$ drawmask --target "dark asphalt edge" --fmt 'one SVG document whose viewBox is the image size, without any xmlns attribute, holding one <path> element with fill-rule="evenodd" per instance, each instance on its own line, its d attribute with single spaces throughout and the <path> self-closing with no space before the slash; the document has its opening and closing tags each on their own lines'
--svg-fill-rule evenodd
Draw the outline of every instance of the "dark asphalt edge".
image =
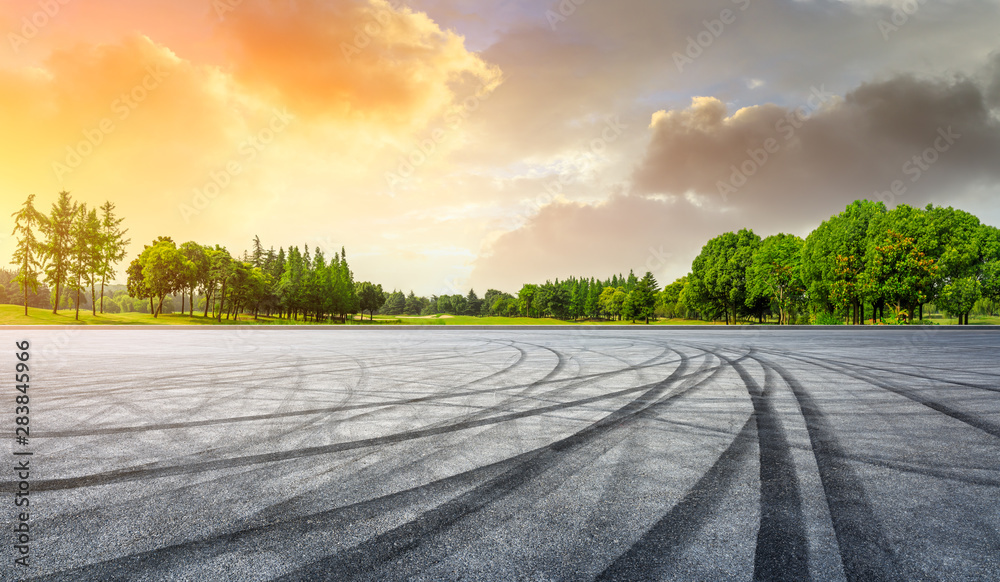
<svg viewBox="0 0 1000 582">
<path fill-rule="evenodd" d="M 801 330 L 856 331 L 862 330 L 909 331 L 1000 331 L 1000 325 L 932 325 L 897 326 L 879 325 L 788 325 L 782 326 L 760 325 L 610 325 L 577 324 L 557 325 L 331 325 L 288 325 L 268 324 L 246 325 L 145 325 L 141 324 L 111 325 L 0 325 L 0 331 L 67 330 L 87 329 L 96 330 L 258 330 L 266 329 L 305 330 L 323 331 L 328 330 L 426 330 L 437 329 L 457 331 L 477 330 L 560 330 L 583 329 L 588 331 L 597 330 L 681 330 L 685 331 L 700 330 L 706 331 L 729 330 L 748 332 L 752 330 L 794 331 Z"/>
</svg>

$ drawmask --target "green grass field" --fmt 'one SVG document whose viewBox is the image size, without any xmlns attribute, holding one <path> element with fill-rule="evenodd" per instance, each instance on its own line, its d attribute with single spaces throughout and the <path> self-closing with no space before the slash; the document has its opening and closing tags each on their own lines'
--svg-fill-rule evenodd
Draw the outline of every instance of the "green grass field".
<svg viewBox="0 0 1000 582">
<path fill-rule="evenodd" d="M 302 321 L 262 317 L 257 320 L 245 315 L 234 321 L 223 318 L 221 323 L 211 318 L 206 318 L 197 313 L 193 316 L 182 314 L 163 314 L 156 318 L 149 314 L 131 313 L 94 315 L 88 310 L 80 310 L 80 320 L 75 320 L 76 310 L 61 310 L 55 315 L 49 309 L 29 308 L 28 315 L 24 316 L 24 307 L 15 305 L 0 305 L 0 325 L 302 325 Z M 418 317 L 376 315 L 373 320 L 356 318 L 350 325 L 446 325 L 451 326 L 474 325 L 508 325 L 519 326 L 554 325 L 633 325 L 628 321 L 582 321 L 576 322 L 547 318 L 451 316 L 441 315 Z M 681 319 L 661 319 L 649 325 L 723 325 L 723 323 Z M 1000 317 L 974 316 L 969 318 L 972 325 L 1000 325 Z M 927 319 L 939 325 L 955 325 L 957 320 L 953 318 L 931 318 Z M 645 325 L 641 320 L 634 325 Z"/>
<path fill-rule="evenodd" d="M 77 321 L 75 310 L 66 309 L 54 314 L 49 309 L 29 308 L 25 317 L 23 306 L 11 305 L 0 305 L 0 325 L 297 325 L 302 325 L 302 321 L 262 317 L 257 320 L 245 315 L 236 321 L 223 318 L 221 323 L 211 318 L 206 318 L 197 313 L 193 316 L 182 314 L 163 314 L 156 318 L 149 314 L 135 313 L 103 314 L 93 315 L 90 310 L 81 310 Z M 373 320 L 356 318 L 350 325 L 447 325 L 451 326 L 474 325 L 521 325 L 526 326 L 549 325 L 631 325 L 630 321 L 586 321 L 574 322 L 549 318 L 453 316 L 439 315 L 423 317 L 389 316 L 376 315 Z M 718 323 L 678 319 L 666 319 L 650 323 L 653 325 L 676 325 L 680 324 L 713 325 Z M 646 325 L 640 321 L 634 325 Z"/>
<path fill-rule="evenodd" d="M 0 305 L 0 325 L 220 325 L 216 320 L 204 317 L 196 312 L 194 316 L 183 314 L 163 314 L 156 318 L 149 314 L 135 313 L 103 314 L 93 315 L 90 310 L 81 310 L 77 321 L 75 310 L 66 309 L 54 314 L 49 309 L 29 308 L 25 317 L 23 306 L 7 305 Z M 228 320 L 223 317 L 221 325 L 278 325 L 301 324 L 301 321 L 283 320 L 272 318 L 262 318 L 256 321 L 252 317 L 243 315 L 237 320 Z"/>
</svg>

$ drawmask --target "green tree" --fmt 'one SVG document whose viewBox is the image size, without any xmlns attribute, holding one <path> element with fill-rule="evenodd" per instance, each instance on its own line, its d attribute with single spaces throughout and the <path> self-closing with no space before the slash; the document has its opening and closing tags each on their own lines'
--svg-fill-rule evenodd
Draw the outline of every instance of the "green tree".
<svg viewBox="0 0 1000 582">
<path fill-rule="evenodd" d="M 1000 303 L 1000 230 L 993 226 L 981 225 L 977 232 L 977 245 L 981 251 L 980 272 L 979 277 L 984 298 Z"/>
<path fill-rule="evenodd" d="M 681 296 L 684 288 L 687 282 L 687 276 L 678 279 L 665 287 L 658 295 L 657 299 L 660 307 L 664 315 L 669 318 L 686 317 L 686 312 L 681 305 Z"/>
<path fill-rule="evenodd" d="M 49 214 L 48 219 L 42 223 L 42 231 L 45 236 L 45 242 L 41 245 L 44 251 L 46 282 L 54 289 L 53 302 L 53 314 L 58 313 L 62 292 L 70 276 L 70 270 L 74 242 L 73 235 L 73 226 L 78 210 L 78 205 L 72 201 L 70 193 L 66 191 L 61 191 Z"/>
<path fill-rule="evenodd" d="M 659 289 L 659 285 L 652 273 L 647 271 L 641 280 L 638 281 L 632 292 L 635 312 L 634 317 L 643 318 L 648 325 L 650 317 L 654 315 Z"/>
<path fill-rule="evenodd" d="M 553 316 L 558 319 L 566 319 L 569 314 L 571 306 L 571 299 L 569 290 L 563 285 L 557 283 L 552 285 L 547 285 L 547 290 L 545 304 L 546 310 Z"/>
<path fill-rule="evenodd" d="M 621 317 L 635 323 L 635 319 L 639 316 L 639 306 L 634 288 L 633 291 L 627 292 L 621 306 Z"/>
<path fill-rule="evenodd" d="M 127 270 L 127 292 L 129 297 L 138 300 L 142 300 L 143 304 L 148 299 L 152 308 L 152 299 L 153 295 L 149 287 L 146 283 L 143 273 L 143 264 L 140 258 L 136 257 L 130 264 Z M 134 311 L 130 308 L 122 311 Z"/>
<path fill-rule="evenodd" d="M 94 210 L 88 212 L 85 205 L 80 205 L 71 226 L 71 244 L 69 254 L 67 277 L 66 285 L 67 289 L 75 291 L 75 319 L 79 321 L 79 314 L 81 299 L 81 293 L 88 284 L 92 286 L 99 258 L 100 223 Z"/>
<path fill-rule="evenodd" d="M 287 259 L 284 271 L 278 285 L 277 293 L 284 310 L 296 320 L 302 305 L 302 298 L 305 290 L 306 268 L 303 256 L 298 247 L 289 247 Z"/>
<path fill-rule="evenodd" d="M 376 285 L 369 282 L 359 282 L 357 285 L 357 293 L 359 300 L 362 317 L 364 312 L 368 311 L 370 315 L 370 320 L 373 320 L 373 314 L 385 304 L 386 300 L 386 295 L 380 285 Z"/>
<path fill-rule="evenodd" d="M 184 265 L 184 271 L 179 281 L 182 298 L 181 312 L 185 312 L 185 303 L 187 303 L 189 316 L 193 316 L 195 290 L 199 285 L 203 285 L 208 277 L 208 272 L 211 266 L 209 257 L 205 247 L 194 241 L 189 241 L 182 244 L 178 249 L 183 257 Z M 185 291 L 189 299 L 188 303 L 184 299 Z"/>
<path fill-rule="evenodd" d="M 605 287 L 601 292 L 598 299 L 599 310 L 603 313 L 607 315 L 610 320 L 616 315 L 612 310 L 614 309 L 614 297 L 618 289 L 609 285 Z"/>
<path fill-rule="evenodd" d="M 752 264 L 748 272 L 748 302 L 758 298 L 765 298 L 778 304 L 779 325 L 788 323 L 788 314 L 791 305 L 802 296 L 804 289 L 799 272 L 804 241 L 795 235 L 785 234 L 778 234 L 762 240 L 752 259 Z"/>
<path fill-rule="evenodd" d="M 693 296 L 706 311 L 724 314 L 727 323 L 736 321 L 738 307 L 745 304 L 747 295 L 747 270 L 751 266 L 753 255 L 760 243 L 760 238 L 749 229 L 743 229 L 736 233 L 725 233 L 708 241 L 692 264 L 691 279 Z"/>
<path fill-rule="evenodd" d="M 176 291 L 184 284 L 186 271 L 184 256 L 177 248 L 174 242 L 167 238 L 162 238 L 151 246 L 147 247 L 140 256 L 143 279 L 150 292 L 151 296 L 160 298 L 153 313 L 155 319 L 161 312 L 164 300 L 167 295 Z"/>
<path fill-rule="evenodd" d="M 217 245 L 214 249 L 208 253 L 210 266 L 209 271 L 209 287 L 205 297 L 214 297 L 213 316 L 220 322 L 226 306 L 227 288 L 234 269 L 234 260 L 226 248 Z M 208 299 L 206 305 L 206 315 L 207 317 Z"/>
<path fill-rule="evenodd" d="M 102 224 L 96 209 L 90 211 L 87 215 L 87 220 L 85 228 L 85 233 L 87 250 L 86 265 L 83 280 L 90 287 L 92 315 L 96 316 L 97 312 L 96 289 L 97 282 L 102 280 L 103 257 Z M 102 300 L 103 298 L 103 286 L 102 288 Z"/>
<path fill-rule="evenodd" d="M 477 316 L 481 315 L 482 307 L 482 300 L 477 295 L 473 289 L 470 290 L 465 299 L 466 303 L 463 314 L 468 315 Z"/>
<path fill-rule="evenodd" d="M 944 286 L 937 300 L 937 306 L 947 312 L 957 316 L 959 325 L 968 325 L 968 319 L 969 313 L 982 296 L 982 289 L 980 281 L 973 276 L 958 278 L 953 278 Z"/>
<path fill-rule="evenodd" d="M 394 290 L 391 294 L 389 294 L 384 305 L 379 312 L 388 315 L 400 315 L 406 310 L 406 298 L 401 291 Z"/>
<path fill-rule="evenodd" d="M 910 320 L 916 307 L 927 301 L 929 283 L 934 277 L 938 269 L 936 261 L 919 248 L 915 239 L 889 229 L 885 234 L 872 237 L 866 257 L 866 266 L 863 283 L 868 293 L 884 298 L 891 304 L 895 304 L 896 318 Z"/>
<path fill-rule="evenodd" d="M 532 317 L 531 312 L 533 303 L 538 290 L 538 286 L 531 284 L 524 284 L 518 294 L 519 306 L 523 314 L 527 317 Z"/>
<path fill-rule="evenodd" d="M 879 306 L 885 299 L 872 288 L 864 288 L 862 282 L 867 265 L 865 257 L 870 243 L 869 238 L 873 224 L 883 224 L 887 212 L 884 203 L 864 200 L 858 200 L 847 206 L 844 211 L 824 222 L 805 239 L 801 253 L 800 277 L 815 308 L 822 312 L 831 313 L 837 310 L 851 310 L 852 321 L 858 324 L 863 323 L 865 299 Z"/>
<path fill-rule="evenodd" d="M 17 245 L 11 263 L 18 267 L 16 280 L 23 295 L 25 315 L 28 316 L 29 290 L 33 293 L 37 293 L 40 282 L 39 277 L 41 275 L 42 261 L 45 252 L 42 244 L 36 239 L 35 230 L 40 228 L 46 223 L 46 218 L 34 208 L 34 202 L 35 194 L 30 194 L 20 210 L 11 215 L 15 220 L 15 227 L 11 235 L 17 235 Z"/>
<path fill-rule="evenodd" d="M 115 267 L 125 256 L 125 249 L 132 240 L 123 238 L 127 231 L 120 228 L 124 219 L 115 215 L 115 205 L 108 200 L 101 207 L 101 221 L 99 251 L 99 265 L 97 274 L 101 282 L 101 301 L 100 308 L 102 315 L 104 311 L 104 289 L 108 281 L 114 278 L 116 274 Z"/>
<path fill-rule="evenodd" d="M 592 278 L 588 286 L 588 293 L 585 306 L 585 312 L 588 316 L 595 317 L 600 317 L 601 307 L 600 299 L 602 291 L 603 291 L 602 286 L 593 279 Z"/>
</svg>

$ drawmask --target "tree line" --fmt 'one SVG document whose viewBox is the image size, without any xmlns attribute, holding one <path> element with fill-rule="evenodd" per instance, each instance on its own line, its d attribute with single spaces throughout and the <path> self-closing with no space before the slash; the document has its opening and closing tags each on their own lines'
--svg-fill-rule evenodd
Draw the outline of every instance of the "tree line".
<svg viewBox="0 0 1000 582">
<path fill-rule="evenodd" d="M 381 288 L 365 281 L 356 284 L 343 247 L 328 260 L 320 248 L 310 251 L 309 246 L 264 249 L 258 236 L 254 238 L 252 250 L 234 258 L 225 247 L 204 245 L 191 241 L 178 245 L 169 237 L 159 237 L 144 249 L 129 265 L 127 285 L 129 296 L 150 301 L 150 313 L 157 317 L 161 312 L 164 301 L 169 295 L 181 296 L 181 311 L 194 316 L 196 292 L 201 293 L 203 316 L 237 320 L 241 314 L 292 319 L 296 321 L 326 321 L 336 318 L 343 320 L 368 305 L 372 288 L 381 294 Z"/>
<path fill-rule="evenodd" d="M 466 295 L 459 294 L 424 297 L 417 297 L 412 291 L 406 296 L 400 291 L 392 291 L 378 313 L 386 315 L 429 315 L 441 313 L 454 315 L 550 318 L 576 320 L 581 318 L 623 320 L 654 319 L 659 295 L 658 283 L 652 273 L 648 272 L 640 279 L 631 271 L 628 276 L 615 275 L 604 280 L 572 277 L 563 280 L 547 281 L 543 284 L 524 284 L 516 295 L 490 288 L 481 299 L 472 288 Z"/>
<path fill-rule="evenodd" d="M 931 205 L 921 209 L 902 204 L 889 211 L 882 202 L 858 200 L 811 232 L 805 239 L 787 233 L 761 238 L 749 229 L 725 233 L 709 240 L 693 262 L 690 274 L 667 286 L 661 294 L 661 304 L 674 313 L 696 313 L 703 318 L 732 321 L 777 315 L 779 323 L 793 323 L 792 315 L 811 314 L 816 322 L 864 324 L 870 317 L 871 322 L 908 323 L 923 319 L 923 308 L 928 304 L 957 317 L 960 323 L 968 324 L 968 316 L 979 300 L 1000 301 L 1000 232 L 966 211 Z"/>
<path fill-rule="evenodd" d="M 238 319 L 241 314 L 307 321 L 347 320 L 349 315 L 457 315 L 646 321 L 662 316 L 726 321 L 777 319 L 778 324 L 814 322 L 824 323 L 909 322 L 921 319 L 928 303 L 967 324 L 971 310 L 982 301 L 1000 302 L 1000 232 L 966 211 L 929 205 L 923 209 L 900 205 L 889 211 L 882 202 L 859 200 L 821 224 L 804 239 L 784 233 L 762 238 L 749 229 L 724 233 L 709 240 L 693 262 L 690 273 L 661 289 L 650 271 L 640 278 L 632 272 L 603 279 L 579 277 L 523 285 L 516 295 L 491 288 L 480 298 L 474 290 L 461 294 L 420 297 L 354 279 L 343 247 L 328 260 L 321 249 L 295 246 L 264 249 L 258 236 L 253 239 L 252 249 L 235 258 L 225 247 L 189 241 L 179 245 L 163 235 L 145 247 L 126 269 L 128 297 L 148 302 L 149 312 L 158 318 L 168 298 L 181 297 L 181 311 L 193 316 L 196 307 L 205 317 Z M 92 311 L 105 313 L 105 287 L 113 280 L 129 241 L 111 202 L 91 210 L 63 190 L 46 215 L 35 209 L 34 194 L 13 215 L 17 242 L 12 262 L 17 268 L 14 280 L 25 308 L 47 302 L 55 313 L 69 295 L 74 295 L 78 320 L 82 295 L 89 291 Z M 135 305 L 116 296 L 114 310 Z"/>
<path fill-rule="evenodd" d="M 805 238 L 783 233 L 762 238 L 749 229 L 724 233 L 709 240 L 692 263 L 691 272 L 660 289 L 651 272 L 639 280 L 634 273 L 602 280 L 572 277 L 562 281 L 523 285 L 516 296 L 492 288 L 481 298 L 475 293 L 423 297 L 392 291 L 379 312 L 388 315 L 426 315 L 438 313 L 479 316 L 547 317 L 570 319 L 646 320 L 660 316 L 726 322 L 775 320 L 779 324 L 804 323 L 908 323 L 922 320 L 925 305 L 953 315 L 966 325 L 973 308 L 988 302 L 991 313 L 1000 299 L 1000 231 L 967 212 L 953 208 L 929 205 L 922 209 L 902 204 L 889 211 L 882 202 L 857 200 L 821 224 Z"/>
<path fill-rule="evenodd" d="M 355 281 L 343 247 L 328 260 L 321 249 L 292 247 L 265 250 L 256 236 L 251 250 L 235 258 L 225 247 L 205 245 L 192 241 L 177 245 L 170 236 L 161 236 L 148 244 L 126 269 L 128 297 L 149 302 L 149 313 L 158 318 L 168 297 L 181 297 L 181 311 L 193 316 L 198 296 L 203 317 L 238 319 L 241 314 L 274 316 L 306 321 L 346 320 L 348 315 L 366 311 L 374 314 L 387 298 L 380 285 Z M 125 257 L 125 249 L 131 243 L 111 201 L 88 211 L 86 204 L 75 202 L 69 192 L 62 191 L 46 215 L 35 208 L 35 195 L 29 195 L 19 211 L 13 213 L 17 243 L 11 263 L 16 266 L 15 280 L 27 315 L 29 307 L 49 303 L 56 314 L 68 294 L 76 294 L 76 319 L 80 316 L 81 294 L 89 290 L 93 314 L 105 312 L 105 288 L 116 277 L 116 267 Z M 115 311 L 135 306 L 115 296 Z"/>
<path fill-rule="evenodd" d="M 127 231 L 120 228 L 123 219 L 116 216 L 114 204 L 108 201 L 98 209 L 88 209 L 86 204 L 74 202 L 69 192 L 62 190 L 46 216 L 34 207 L 35 194 L 29 195 L 20 209 L 11 216 L 16 220 L 13 235 L 18 238 L 11 263 L 17 267 L 16 280 L 21 291 L 26 316 L 32 294 L 37 295 L 43 280 L 50 288 L 53 313 L 57 312 L 63 293 L 76 294 L 76 318 L 79 319 L 80 295 L 89 288 L 92 310 L 96 316 L 97 285 L 101 288 L 101 312 L 103 313 L 104 286 L 116 276 L 115 267 L 124 257 L 125 249 L 131 240 L 123 238 Z"/>
</svg>

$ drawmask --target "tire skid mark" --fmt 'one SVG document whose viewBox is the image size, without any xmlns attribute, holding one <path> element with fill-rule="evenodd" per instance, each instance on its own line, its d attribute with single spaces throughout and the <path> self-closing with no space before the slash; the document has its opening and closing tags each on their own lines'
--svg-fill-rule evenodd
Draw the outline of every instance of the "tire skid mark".
<svg viewBox="0 0 1000 582">
<path fill-rule="evenodd" d="M 830 422 L 798 380 L 784 368 L 770 359 L 755 357 L 757 361 L 775 371 L 792 390 L 799 405 L 813 449 L 837 539 L 845 576 L 848 582 L 889 581 L 905 582 L 924 578 L 919 573 L 910 571 L 899 562 L 896 551 L 882 530 L 863 484 L 850 465 Z"/>
<path fill-rule="evenodd" d="M 467 422 L 456 423 L 430 429 L 420 429 L 383 436 L 321 446 L 193 463 L 187 465 L 167 466 L 144 469 L 127 468 L 85 476 L 35 481 L 33 489 L 40 491 L 70 489 L 74 488 L 109 484 L 148 478 L 154 478 L 296 459 L 389 444 L 455 432 L 549 413 L 611 399 L 650 389 L 651 384 L 618 390 L 603 394 L 518 412 Z M 1 482 L 0 490 L 13 490 L 14 482 Z"/>
<path fill-rule="evenodd" d="M 312 415 L 319 415 L 351 410 L 413 404 L 438 399 L 459 397 L 479 394 L 488 390 L 479 390 L 457 393 L 437 394 L 407 399 L 349 405 L 344 404 L 370 377 L 371 366 L 360 358 L 352 357 L 357 367 L 350 370 L 361 372 L 357 379 L 353 388 L 348 387 L 347 396 L 343 397 L 337 405 L 310 409 L 215 419 L 170 423 L 162 423 L 132 426 L 46 432 L 37 434 L 34 438 L 51 438 L 106 435 L 134 432 L 191 428 L 224 424 L 247 422 Z M 507 372 L 521 363 L 525 355 L 524 351 L 512 346 L 519 350 L 519 358 L 513 365 L 488 376 L 456 387 L 463 388 Z"/>
<path fill-rule="evenodd" d="M 683 356 L 682 364 L 667 378 L 655 384 L 639 387 L 647 392 L 585 428 L 561 440 L 495 463 L 399 492 L 283 522 L 261 526 L 157 549 L 149 552 L 117 558 L 46 576 L 38 580 L 78 580 L 83 579 L 126 580 L 135 573 L 137 562 L 143 564 L 143 569 L 167 566 L 171 562 L 187 562 L 185 555 L 190 552 L 206 552 L 214 556 L 232 550 L 231 545 L 245 541 L 249 543 L 261 535 L 307 524 L 306 528 L 335 531 L 339 527 L 361 519 L 369 519 L 388 512 L 404 509 L 436 491 L 449 488 L 460 490 L 485 477 L 487 481 L 443 504 L 452 510 L 456 503 L 467 505 L 471 494 L 478 492 L 482 503 L 482 487 L 491 483 L 496 491 L 496 484 L 516 485 L 514 477 L 520 476 L 525 479 L 539 472 L 538 460 L 545 454 L 554 461 L 558 453 L 570 447 L 584 443 L 620 424 L 647 404 L 645 400 L 668 388 L 671 383 L 707 371 L 707 366 L 702 366 L 698 372 L 685 374 L 690 357 Z M 695 385 L 707 382 L 715 374 L 711 374 Z M 439 506 L 432 511 L 440 512 L 444 506 Z M 285 543 L 282 537 L 276 543 Z"/>
<path fill-rule="evenodd" d="M 807 363 L 857 379 L 876 387 L 889 391 L 961 422 L 995 437 L 1000 438 L 1000 426 L 996 423 L 957 409 L 923 395 L 917 390 L 908 389 L 894 383 L 880 379 L 856 370 L 851 369 L 847 366 L 826 364 L 803 358 L 789 355 L 789 358 Z"/>
<path fill-rule="evenodd" d="M 754 580 L 809 580 L 809 545 L 803 513 L 799 482 L 791 449 L 771 397 L 773 390 L 770 371 L 767 365 L 753 356 L 754 348 L 737 358 L 727 357 L 720 351 L 735 351 L 690 344 L 694 348 L 713 354 L 736 371 L 744 385 L 753 406 L 754 432 L 758 441 L 760 493 L 760 524 L 755 555 Z M 741 363 L 748 358 L 759 364 L 765 373 L 765 386 L 761 386 Z M 732 464 L 725 469 L 731 473 L 726 478 L 732 480 L 739 464 Z M 682 529 L 678 523 L 667 527 Z M 642 550 L 648 554 L 653 548 Z"/>
<path fill-rule="evenodd" d="M 937 377 L 932 377 L 895 368 L 886 368 L 873 365 L 871 360 L 859 360 L 859 362 L 851 362 L 815 356 L 809 356 L 813 359 L 840 366 L 863 365 L 865 369 L 876 370 L 883 372 L 937 382 L 993 392 L 1000 392 L 1000 387 L 973 383 Z M 898 364 L 902 366 L 914 367 L 945 372 L 954 372 L 950 370 L 917 364 Z M 963 372 L 1000 378 L 1000 374 L 995 374 L 971 370 L 962 370 Z"/>
<path fill-rule="evenodd" d="M 573 377 L 569 377 L 553 381 L 552 376 L 563 369 L 568 361 L 576 358 L 568 358 L 559 351 L 560 364 L 544 378 L 526 387 L 524 391 L 513 395 L 504 402 L 494 407 L 470 414 L 470 419 L 478 419 L 494 411 L 509 410 L 521 403 L 529 401 L 541 402 L 554 400 L 571 391 L 591 384 L 595 381 L 608 378 L 614 376 L 638 371 L 637 367 L 620 358 L 600 352 L 592 351 L 592 353 L 618 360 L 627 366 L 607 372 L 588 375 L 577 374 Z M 653 363 L 672 353 L 684 358 L 679 352 L 668 347 L 659 354 L 639 364 L 644 369 L 677 362 L 682 360 L 673 360 L 653 365 Z M 536 388 L 540 387 L 545 384 L 556 384 L 555 388 L 539 393 L 530 393 Z M 534 344 L 524 344 L 543 348 Z"/>
<path fill-rule="evenodd" d="M 754 580 L 809 580 L 809 548 L 802 508 L 799 481 L 790 447 L 771 396 L 774 387 L 769 384 L 770 377 L 765 366 L 765 385 L 762 389 L 742 364 L 720 355 L 737 372 L 745 385 L 753 405 L 759 453 L 760 487 L 760 525 L 755 556 Z M 753 349 L 746 356 L 752 358 Z"/>
<path fill-rule="evenodd" d="M 401 466 L 393 466 L 393 472 L 399 472 L 425 463 L 429 459 L 443 451 L 453 450 L 456 446 L 452 443 L 443 445 L 432 451 L 428 451 L 421 449 L 415 451 L 412 460 Z M 591 375 L 581 376 L 587 379 L 544 393 L 554 398 L 556 392 L 563 392 L 592 383 L 596 379 L 609 377 L 630 371 L 618 369 L 607 372 L 596 378 Z M 500 403 L 496 406 L 485 408 L 480 412 L 473 413 L 462 420 L 475 420 L 491 412 L 503 412 L 512 409 L 514 405 L 505 405 L 505 403 Z M 682 366 L 687 366 L 688 357 L 676 350 L 669 348 L 643 363 L 652 362 L 674 352 L 678 357 L 677 361 L 672 359 L 670 363 L 678 362 Z M 701 369 L 693 373 L 682 373 L 676 379 L 685 379 L 703 372 L 708 366 L 707 361 Z M 377 450 L 373 449 L 354 458 L 359 460 L 370 454 L 377 454 Z M 541 396 L 537 395 L 533 397 L 520 398 L 522 400 L 538 400 Z M 558 382 L 549 381 L 549 383 L 560 384 L 573 378 L 569 378 Z M 478 437 L 478 434 L 467 437 L 470 439 Z"/>
<path fill-rule="evenodd" d="M 644 387 L 648 390 L 629 403 L 582 430 L 538 450 L 538 455 L 455 499 L 422 514 L 408 523 L 381 534 L 362 544 L 311 563 L 276 580 L 349 580 L 365 578 L 369 570 L 397 560 L 452 528 L 461 520 L 480 511 L 545 473 L 575 450 L 605 436 L 612 430 L 626 424 L 652 408 L 671 404 L 678 398 L 711 380 L 722 369 L 719 365 L 706 377 L 679 391 L 664 395 L 671 385 L 683 376 L 685 365 L 676 370 L 666 379 Z M 437 562 L 458 548 L 438 549 Z"/>
<path fill-rule="evenodd" d="M 81 390 L 62 391 L 52 396 L 51 401 L 58 401 L 74 396 L 112 395 L 122 393 L 161 393 L 172 389 L 159 387 L 165 383 L 181 386 L 180 390 L 186 389 L 185 382 L 202 379 L 205 369 L 196 367 L 191 371 L 174 371 L 168 374 L 151 375 L 147 373 L 135 376 L 136 385 L 127 385 L 120 388 L 102 388 L 101 379 L 95 380 L 93 386 L 87 386 L 86 382 L 81 382 L 79 376 L 74 376 L 67 384 L 84 389 Z M 400 363 L 413 364 L 427 364 L 436 361 L 454 359 L 454 355 L 441 355 L 439 350 L 426 354 L 410 356 L 411 361 L 402 360 L 391 364 L 382 364 L 372 368 L 392 367 Z M 488 344 L 498 344 L 502 346 L 457 355 L 466 357 L 490 353 L 502 348 L 504 344 L 495 340 L 479 338 L 474 340 Z M 325 375 L 337 372 L 349 372 L 355 369 L 346 367 L 342 369 L 326 369 L 313 373 Z M 330 352 L 356 362 L 357 358 L 338 351 Z M 200 358 L 210 357 L 212 354 L 199 353 Z M 284 367 L 275 367 L 275 371 L 282 371 Z M 452 348 L 453 353 L 459 348 Z"/>
<path fill-rule="evenodd" d="M 461 392 L 438 393 L 414 398 L 340 406 L 307 409 L 276 414 L 272 413 L 176 423 L 164 423 L 119 427 L 113 427 L 84 430 L 56 431 L 36 434 L 34 438 L 48 438 L 107 435 L 131 432 L 178 429 L 225 424 L 256 421 L 343 411 L 413 404 L 438 400 L 458 398 L 477 395 L 489 392 L 509 391 L 531 387 L 539 382 L 528 383 L 499 388 L 495 387 Z M 547 380 L 545 384 L 552 384 L 580 380 L 592 380 L 601 379 L 632 370 L 623 370 L 619 369 L 558 380 Z M 652 368 L 679 361 L 672 360 L 646 365 L 641 368 Z"/>
<path fill-rule="evenodd" d="M 694 539 L 734 483 L 740 465 L 749 462 L 755 428 L 755 419 L 752 414 L 744 424 L 739 433 L 711 467 L 664 516 L 659 519 L 645 534 L 601 573 L 594 581 L 649 581 L 657 570 L 669 567 Z"/>
<path fill-rule="evenodd" d="M 359 421 L 367 417 L 394 407 L 482 394 L 488 392 L 497 392 L 495 388 L 468 390 L 459 393 L 451 392 L 452 388 L 446 390 L 402 401 L 389 401 L 356 405 L 367 411 L 341 420 L 343 423 Z M 515 362 L 485 376 L 471 380 L 454 388 L 458 389 L 469 388 L 490 379 L 494 379 L 515 369 L 526 362 L 527 352 L 510 342 L 503 342 L 504 347 L 514 347 L 518 353 L 518 358 Z M 425 429 L 429 429 L 465 421 L 471 418 L 470 414 L 464 416 L 449 418 L 421 427 Z M 454 358 L 469 359 L 484 352 L 478 352 L 472 355 L 459 353 L 456 348 Z M 501 341 L 481 340 L 496 344 Z M 342 407 L 341 410 L 351 410 L 356 408 Z M 464 407 L 461 403 L 452 406 Z M 449 406 L 443 403 L 438 406 Z M 498 350 L 491 350 L 490 353 Z M 432 380 L 428 379 L 427 384 Z"/>
<path fill-rule="evenodd" d="M 511 464 L 525 461 L 527 457 L 533 456 L 538 451 L 530 451 L 520 455 L 419 486 L 371 499 L 282 521 L 250 526 L 239 530 L 128 555 L 38 577 L 30 580 L 49 581 L 64 580 L 75 582 L 80 580 L 125 581 L 133 579 L 137 570 L 165 569 L 174 564 L 191 563 L 191 554 L 197 554 L 200 560 L 225 554 L 241 544 L 253 544 L 253 551 L 274 550 L 287 546 L 287 541 L 291 535 L 300 535 L 316 531 L 335 532 L 356 522 L 375 518 L 386 513 L 403 510 L 433 495 L 456 494 L 485 478 L 491 478 Z M 197 485 L 186 485 L 177 490 L 197 490 Z M 263 547 L 258 542 L 265 540 Z"/>
<path fill-rule="evenodd" d="M 425 447 L 410 447 L 416 449 L 408 455 L 411 459 L 402 465 L 395 465 L 391 468 L 393 473 L 405 472 L 417 466 L 421 466 L 442 452 L 446 452 L 457 448 L 453 442 L 438 446 L 429 452 Z M 512 400 L 507 398 L 507 402 L 499 402 L 496 406 L 486 407 L 480 412 L 465 416 L 462 420 L 477 419 L 490 412 L 497 413 L 509 410 L 513 407 L 506 403 Z M 646 361 L 650 362 L 671 353 L 677 354 L 679 359 L 670 361 L 671 363 L 678 362 L 684 366 L 689 357 L 667 347 L 659 356 Z M 358 461 L 372 454 L 377 454 L 377 450 L 373 449 L 355 456 L 352 461 Z M 573 386 L 580 386 L 592 382 L 590 380 L 577 383 Z M 622 373 L 622 370 L 614 370 L 607 373 L 611 375 Z M 470 435 L 466 440 L 473 439 L 480 435 Z M 379 480 L 383 478 L 376 474 L 372 479 Z M 375 467 L 368 467 L 367 470 L 375 471 Z M 522 353 L 526 353 L 522 348 L 517 347 Z M 510 343 L 516 346 L 515 342 Z"/>
</svg>

